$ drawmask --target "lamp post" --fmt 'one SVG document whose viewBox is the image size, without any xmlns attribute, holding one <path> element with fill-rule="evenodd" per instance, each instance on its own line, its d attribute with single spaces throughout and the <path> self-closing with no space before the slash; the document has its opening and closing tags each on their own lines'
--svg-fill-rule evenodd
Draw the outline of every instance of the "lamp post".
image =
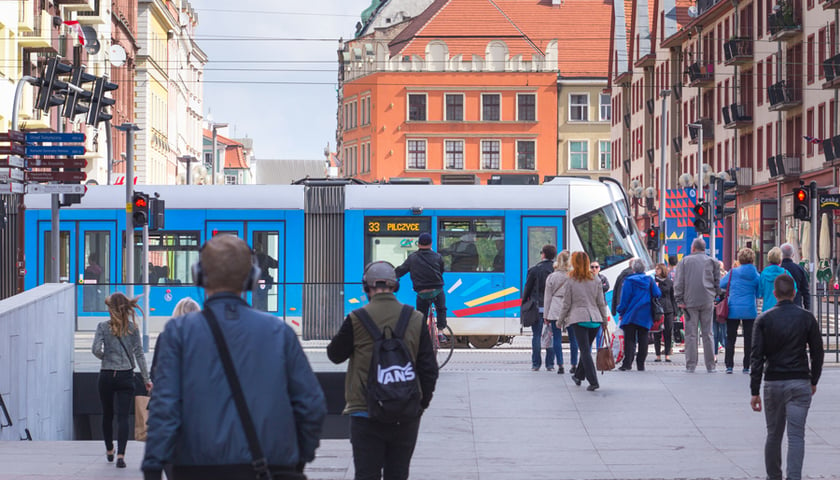
<svg viewBox="0 0 840 480">
<path fill-rule="evenodd" d="M 704 198 L 704 193 L 702 185 L 703 184 L 703 180 L 701 171 L 703 163 L 703 125 L 700 123 L 690 123 L 687 127 L 697 129 L 698 133 L 698 160 L 697 164 L 698 168 L 698 179 L 699 177 L 697 192 L 697 200 L 698 202 Z"/>
<path fill-rule="evenodd" d="M 218 155 L 217 132 L 218 128 L 224 128 L 229 125 L 226 123 L 219 123 L 211 122 L 210 124 L 212 132 L 212 146 L 213 150 L 212 161 L 211 184 L 215 185 L 216 170 L 217 170 L 219 162 L 218 161 Z"/>
<path fill-rule="evenodd" d="M 186 184 L 189 185 L 190 181 L 191 163 L 197 161 L 196 157 L 189 155 L 178 157 L 178 161 L 186 163 Z"/>
<path fill-rule="evenodd" d="M 665 250 L 664 241 L 667 237 L 666 228 L 666 215 L 665 211 L 666 199 L 666 129 L 667 123 L 666 119 L 667 113 L 667 99 L 671 92 L 669 89 L 665 89 L 660 92 L 661 100 L 660 139 L 660 165 L 659 200 L 658 221 L 660 236 L 659 242 L 658 259 L 659 263 L 665 263 Z"/>
</svg>

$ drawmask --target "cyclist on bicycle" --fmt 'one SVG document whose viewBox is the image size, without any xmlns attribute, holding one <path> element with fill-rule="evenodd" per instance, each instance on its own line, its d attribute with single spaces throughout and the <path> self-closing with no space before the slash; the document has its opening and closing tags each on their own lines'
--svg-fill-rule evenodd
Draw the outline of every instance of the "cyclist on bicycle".
<svg viewBox="0 0 840 480">
<path fill-rule="evenodd" d="M 419 249 L 408 256 L 404 263 L 395 269 L 398 279 L 410 271 L 410 276 L 414 290 L 417 294 L 416 303 L 416 309 L 428 317 L 430 307 L 433 302 L 436 310 L 436 322 L 438 330 L 444 329 L 447 325 L 446 318 L 445 293 L 443 289 L 444 283 L 443 279 L 444 263 L 442 256 L 431 249 L 432 239 L 431 234 L 423 232 L 419 235 L 418 240 Z"/>
</svg>

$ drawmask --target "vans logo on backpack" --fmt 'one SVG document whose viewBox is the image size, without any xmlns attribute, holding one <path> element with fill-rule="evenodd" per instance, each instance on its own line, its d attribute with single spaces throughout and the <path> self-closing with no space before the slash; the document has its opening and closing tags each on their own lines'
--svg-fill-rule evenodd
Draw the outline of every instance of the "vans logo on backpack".
<svg viewBox="0 0 840 480">
<path fill-rule="evenodd" d="M 384 327 L 384 330 L 390 332 L 388 336 L 377 327 L 365 309 L 357 309 L 352 313 L 360 321 L 374 341 L 365 392 L 369 419 L 385 423 L 396 423 L 417 418 L 420 414 L 421 393 L 419 382 L 414 367 L 414 360 L 403 338 L 414 310 L 411 306 L 403 305 L 396 328 Z"/>
<path fill-rule="evenodd" d="M 412 381 L 416 378 L 412 363 L 401 366 L 397 365 L 382 369 L 381 365 L 377 365 L 377 379 L 380 384 L 387 384 L 391 383 Z"/>
</svg>

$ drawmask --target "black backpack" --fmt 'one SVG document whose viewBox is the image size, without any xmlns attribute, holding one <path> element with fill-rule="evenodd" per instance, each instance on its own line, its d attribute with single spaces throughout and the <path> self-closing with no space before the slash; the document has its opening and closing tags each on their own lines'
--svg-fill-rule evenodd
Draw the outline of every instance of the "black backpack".
<svg viewBox="0 0 840 480">
<path fill-rule="evenodd" d="M 364 308 L 359 308 L 353 312 L 372 337 L 374 341 L 366 388 L 366 396 L 369 419 L 385 423 L 397 423 L 417 418 L 420 414 L 421 392 L 413 359 L 403 337 L 414 309 L 407 305 L 403 305 L 395 331 L 386 326 L 381 332 Z M 386 336 L 386 331 L 391 333 Z"/>
</svg>

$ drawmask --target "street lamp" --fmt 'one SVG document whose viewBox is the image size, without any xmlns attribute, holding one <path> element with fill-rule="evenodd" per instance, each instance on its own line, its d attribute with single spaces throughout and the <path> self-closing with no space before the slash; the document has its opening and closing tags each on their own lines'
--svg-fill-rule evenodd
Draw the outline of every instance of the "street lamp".
<svg viewBox="0 0 840 480">
<path fill-rule="evenodd" d="M 666 122 L 667 112 L 667 98 L 671 93 L 671 89 L 665 89 L 660 92 L 661 101 L 660 138 L 661 159 L 659 181 L 659 201 L 658 222 L 661 239 L 667 238 L 667 234 L 665 226 L 666 184 L 666 140 L 667 136 L 666 132 L 667 120 Z M 664 241 L 659 241 L 658 259 L 659 263 L 665 263 L 665 254 Z"/>
<path fill-rule="evenodd" d="M 210 122 L 210 126 L 212 131 L 212 142 L 213 150 L 212 161 L 211 184 L 215 184 L 216 171 L 218 167 L 219 163 L 218 155 L 217 134 L 217 130 L 220 128 L 224 128 L 228 127 L 228 123 L 220 123 Z"/>
<path fill-rule="evenodd" d="M 196 157 L 189 155 L 178 157 L 178 161 L 186 163 L 186 184 L 189 185 L 190 181 L 191 163 L 197 161 Z"/>
<path fill-rule="evenodd" d="M 703 163 L 703 125 L 700 123 L 692 123 L 688 124 L 688 128 L 693 128 L 698 130 L 698 164 L 697 162 L 698 170 L 698 177 L 697 200 L 698 202 L 704 198 L 704 194 L 702 186 L 703 180 L 701 170 Z"/>
</svg>

